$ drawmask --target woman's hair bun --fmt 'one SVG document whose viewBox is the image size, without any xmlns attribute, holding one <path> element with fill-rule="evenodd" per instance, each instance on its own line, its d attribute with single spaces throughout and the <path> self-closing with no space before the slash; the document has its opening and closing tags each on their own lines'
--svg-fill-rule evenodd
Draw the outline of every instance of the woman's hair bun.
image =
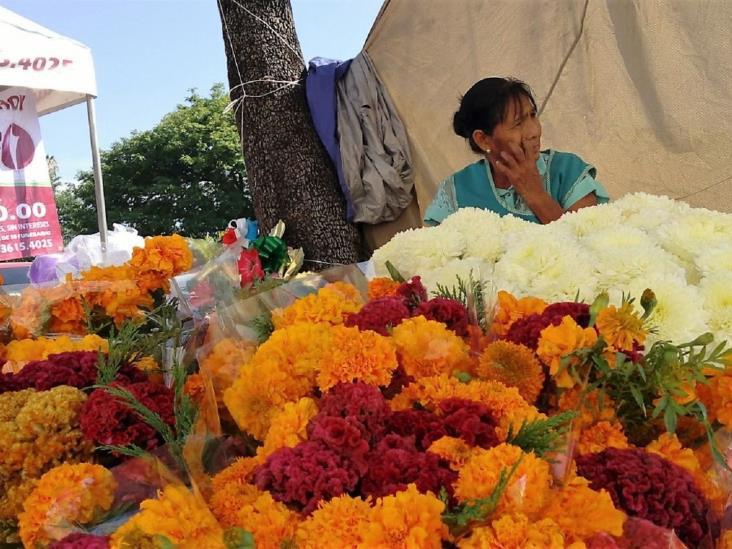
<svg viewBox="0 0 732 549">
<path fill-rule="evenodd" d="M 467 139 L 472 135 L 472 132 L 468 126 L 468 121 L 466 115 L 461 111 L 463 110 L 459 110 L 454 113 L 453 120 L 453 129 L 456 135 L 460 136 Z"/>
</svg>

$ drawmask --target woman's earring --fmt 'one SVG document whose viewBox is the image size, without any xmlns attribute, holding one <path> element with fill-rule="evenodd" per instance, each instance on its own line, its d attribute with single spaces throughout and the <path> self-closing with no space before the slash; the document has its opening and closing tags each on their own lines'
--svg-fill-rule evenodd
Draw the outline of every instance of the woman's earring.
<svg viewBox="0 0 732 549">
<path fill-rule="evenodd" d="M 487 148 L 486 150 L 485 148 L 485 152 L 486 154 L 490 154 L 491 153 L 491 149 Z"/>
</svg>

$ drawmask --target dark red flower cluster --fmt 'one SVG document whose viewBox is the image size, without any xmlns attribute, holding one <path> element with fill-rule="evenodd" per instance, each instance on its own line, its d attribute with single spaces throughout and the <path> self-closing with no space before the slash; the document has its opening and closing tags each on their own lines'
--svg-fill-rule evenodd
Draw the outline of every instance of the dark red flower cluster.
<svg viewBox="0 0 732 549">
<path fill-rule="evenodd" d="M 318 415 L 310 421 L 316 421 L 323 416 L 346 418 L 350 421 L 360 424 L 363 437 L 370 443 L 383 435 L 385 418 L 391 413 L 388 403 L 385 398 L 377 388 L 363 383 L 342 383 L 335 386 L 322 396 L 319 403 L 320 409 Z"/>
<path fill-rule="evenodd" d="M 100 536 L 78 532 L 71 534 L 49 546 L 49 549 L 108 549 L 109 545 L 109 536 Z"/>
<path fill-rule="evenodd" d="M 369 468 L 361 484 L 361 493 L 365 496 L 381 497 L 392 494 L 407 488 L 408 484 L 414 483 L 421 492 L 431 491 L 435 494 L 439 494 L 443 486 L 452 499 L 453 493 L 452 485 L 457 479 L 457 473 L 449 468 L 449 464 L 438 456 L 429 452 L 421 452 L 415 446 L 413 437 L 405 437 L 394 434 L 390 434 L 380 441 L 371 453 L 369 459 Z"/>
<path fill-rule="evenodd" d="M 391 399 L 401 392 L 404 387 L 415 381 L 414 377 L 407 374 L 403 367 L 400 364 L 394 371 L 390 382 L 388 386 L 382 388 L 382 393 L 385 399 Z"/>
<path fill-rule="evenodd" d="M 369 443 L 365 440 L 362 425 L 357 419 L 350 417 L 344 418 L 324 415 L 315 417 L 309 422 L 307 428 L 309 441 L 320 442 L 324 446 L 345 458 L 352 464 L 352 468 L 360 475 L 364 474 L 368 468 L 367 455 L 370 449 Z"/>
<path fill-rule="evenodd" d="M 592 488 L 596 490 L 604 489 L 609 492 L 616 507 L 624 511 L 630 516 L 648 520 L 659 526 L 674 530 L 682 541 L 690 546 L 697 547 L 704 538 L 714 534 L 712 515 L 709 504 L 695 484 L 693 479 L 687 471 L 655 454 L 637 448 L 625 449 L 610 448 L 598 453 L 579 456 L 576 460 L 578 474 L 588 479 Z"/>
<path fill-rule="evenodd" d="M 420 451 L 426 451 L 433 442 L 443 437 L 449 435 L 443 423 L 443 418 L 439 417 L 433 413 L 426 410 L 404 410 L 393 412 L 386 420 L 386 429 L 388 433 L 395 434 L 401 437 L 411 437 L 414 441 L 413 445 Z"/>
<path fill-rule="evenodd" d="M 123 445 L 134 444 L 146 450 L 150 450 L 159 446 L 162 442 L 162 436 L 126 404 L 103 389 L 95 389 L 84 404 L 80 418 L 80 426 L 85 437 L 99 445 Z M 138 401 L 159 415 L 171 428 L 175 423 L 173 407 L 173 392 L 163 385 L 144 381 L 133 383 L 117 383 L 113 385 L 129 390 Z"/>
<path fill-rule="evenodd" d="M 41 391 L 50 389 L 60 385 L 67 385 L 82 389 L 90 386 L 96 383 L 97 373 L 98 353 L 93 351 L 76 351 L 51 355 L 45 360 L 28 362 L 19 373 L 0 374 L 0 393 L 31 388 Z M 126 365 L 121 368 L 117 379 L 126 382 L 134 382 L 143 381 L 147 378 L 144 373 L 131 365 Z"/>
<path fill-rule="evenodd" d="M 263 490 L 268 490 L 275 500 L 295 506 L 307 515 L 317 508 L 318 502 L 350 492 L 354 490 L 360 478 L 352 462 L 320 441 L 306 441 L 292 448 L 281 448 L 269 456 L 265 463 L 256 470 L 254 476 L 256 486 Z"/>
<path fill-rule="evenodd" d="M 496 431 L 497 421 L 489 409 L 484 405 L 477 402 L 453 398 L 442 401 L 439 406 L 444 427 L 449 436 L 458 437 L 462 439 L 471 446 L 488 449 L 498 445 L 499 441 Z"/>
<path fill-rule="evenodd" d="M 347 315 L 344 320 L 344 324 L 349 327 L 354 326 L 359 328 L 359 330 L 371 330 L 385 336 L 389 335 L 390 329 L 398 325 L 405 319 L 410 317 L 410 311 L 406 303 L 406 299 L 402 297 L 382 297 L 370 301 L 357 313 Z"/>
<path fill-rule="evenodd" d="M 511 325 L 505 339 L 514 343 L 525 345 L 535 351 L 537 347 L 541 331 L 551 325 L 558 326 L 565 316 L 571 316 L 581 327 L 587 327 L 589 323 L 589 305 L 584 303 L 568 302 L 561 302 L 550 305 L 541 313 L 534 313 L 516 321 Z"/>
<path fill-rule="evenodd" d="M 429 320 L 433 320 L 444 323 L 447 327 L 461 337 L 467 336 L 468 332 L 468 314 L 467 310 L 463 304 L 454 300 L 442 297 L 436 297 L 428 301 L 424 301 L 418 305 L 414 311 L 414 316 L 421 315 Z"/>
<path fill-rule="evenodd" d="M 420 303 L 428 299 L 427 291 L 421 281 L 421 276 L 413 276 L 410 280 L 403 283 L 397 288 L 396 292 L 397 296 L 403 297 L 406 301 L 408 306 L 412 309 L 416 308 Z"/>
</svg>

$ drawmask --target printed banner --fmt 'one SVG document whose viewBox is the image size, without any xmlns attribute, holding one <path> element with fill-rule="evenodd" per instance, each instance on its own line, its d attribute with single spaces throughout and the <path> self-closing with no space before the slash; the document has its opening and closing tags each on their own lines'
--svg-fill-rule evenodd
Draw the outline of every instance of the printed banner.
<svg viewBox="0 0 732 549">
<path fill-rule="evenodd" d="M 59 252 L 64 248 L 53 191 L 50 180 L 44 147 L 33 94 L 25 88 L 11 88 L 0 92 L 0 261 Z"/>
</svg>

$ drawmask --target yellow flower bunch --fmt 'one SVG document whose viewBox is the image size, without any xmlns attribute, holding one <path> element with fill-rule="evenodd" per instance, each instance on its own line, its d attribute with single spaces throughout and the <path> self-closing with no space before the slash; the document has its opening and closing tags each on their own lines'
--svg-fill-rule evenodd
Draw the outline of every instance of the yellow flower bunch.
<svg viewBox="0 0 732 549">
<path fill-rule="evenodd" d="M 325 392 L 336 384 L 357 381 L 376 386 L 389 385 L 393 372 L 398 366 L 395 346 L 389 338 L 371 331 L 361 331 L 355 327 L 333 326 L 330 331 L 329 347 L 326 355 L 320 363 L 318 369 L 317 383 L 321 391 Z"/>
<path fill-rule="evenodd" d="M 491 332 L 499 337 L 504 337 L 508 332 L 512 324 L 520 319 L 535 313 L 541 314 L 547 306 L 547 303 L 540 299 L 532 297 L 526 297 L 518 299 L 506 291 L 502 290 L 497 293 L 498 303 L 491 327 Z"/>
<path fill-rule="evenodd" d="M 193 263 L 193 255 L 186 240 L 178 234 L 169 236 L 158 236 L 145 238 L 145 248 L 135 248 L 128 264 L 133 270 L 137 284 L 141 291 L 149 293 L 158 290 L 169 291 L 170 279 L 190 269 Z"/>
<path fill-rule="evenodd" d="M 458 549 L 479 549 L 490 548 L 513 549 L 565 549 L 564 537 L 558 525 L 552 519 L 542 519 L 535 522 L 531 521 L 524 515 L 520 513 L 504 515 L 492 521 L 490 526 L 474 528 L 469 536 L 458 543 Z"/>
<path fill-rule="evenodd" d="M 200 357 L 200 369 L 208 373 L 212 381 L 217 398 L 220 401 L 226 388 L 232 385 L 240 370 L 252 357 L 256 349 L 256 345 L 231 338 L 222 338 L 215 343 L 211 349 Z"/>
<path fill-rule="evenodd" d="M 0 394 L 0 482 L 0 519 L 12 519 L 22 510 L 22 503 L 43 473 L 62 463 L 73 463 L 89 459 L 92 454 L 91 444 L 85 440 L 79 426 L 79 416 L 86 397 L 82 391 L 68 386 L 60 386 L 47 391 L 37 392 L 31 389 Z"/>
<path fill-rule="evenodd" d="M 286 447 L 293 447 L 307 439 L 306 427 L 308 423 L 318 412 L 318 405 L 314 399 L 306 397 L 294 402 L 287 403 L 273 415 L 269 429 L 261 447 L 257 448 L 257 456 L 263 460 L 278 449 Z"/>
<path fill-rule="evenodd" d="M 102 466 L 87 463 L 61 465 L 44 474 L 33 491 L 24 503 L 24 510 L 19 516 L 19 533 L 25 547 L 45 546 L 66 536 L 75 525 L 87 524 L 111 507 L 117 485 L 112 473 Z"/>
<path fill-rule="evenodd" d="M 393 330 L 392 338 L 396 346 L 400 363 L 407 374 L 416 377 L 421 377 L 445 374 L 450 375 L 456 371 L 469 369 L 469 347 L 462 339 L 440 322 L 429 320 L 422 316 L 417 316 L 403 321 Z"/>
<path fill-rule="evenodd" d="M 144 500 L 140 505 L 140 512 L 135 515 L 112 535 L 109 546 L 113 549 L 135 549 L 142 546 L 144 541 L 150 542 L 154 536 L 163 536 L 176 547 L 183 549 L 224 549 L 223 530 L 204 502 L 185 487 L 169 484 L 159 493 L 157 498 Z"/>
<path fill-rule="evenodd" d="M 531 349 L 522 345 L 506 341 L 498 340 L 488 345 L 482 352 L 475 373 L 481 379 L 498 381 L 510 387 L 516 387 L 523 398 L 529 403 L 534 403 L 538 397 L 543 387 L 545 379 L 543 368 Z"/>
<path fill-rule="evenodd" d="M 551 493 L 551 473 L 549 463 L 531 453 L 525 453 L 518 447 L 503 443 L 490 449 L 476 452 L 459 471 L 458 479 L 454 485 L 456 498 L 462 502 L 490 496 L 498 483 L 502 471 L 508 473 L 520 459 L 520 463 L 512 475 L 496 509 L 497 514 L 519 512 L 534 520 L 549 501 Z"/>
<path fill-rule="evenodd" d="M 358 312 L 364 304 L 359 291 L 353 286 L 343 282 L 335 282 L 325 286 L 315 293 L 299 299 L 286 308 L 273 311 L 272 318 L 275 328 L 278 329 L 304 322 L 311 323 L 324 323 L 334 325 L 342 324 L 344 315 Z"/>
<path fill-rule="evenodd" d="M 85 336 L 81 338 L 72 338 L 68 336 L 53 337 L 40 337 L 36 339 L 19 339 L 9 342 L 5 349 L 6 362 L 3 366 L 2 373 L 18 373 L 29 362 L 47 359 L 49 355 L 68 352 L 85 351 L 95 351 L 108 352 L 108 341 L 95 334 Z"/>
<path fill-rule="evenodd" d="M 120 266 L 93 267 L 81 274 L 81 282 L 78 282 L 85 299 L 91 307 L 101 309 L 105 315 L 113 319 L 116 325 L 120 325 L 126 320 L 140 317 L 143 310 L 150 309 L 153 305 L 153 300 L 149 293 L 140 289 L 136 282 L 136 274 L 132 268 L 127 265 Z"/>
<path fill-rule="evenodd" d="M 424 494 L 419 492 L 414 484 L 409 484 L 406 490 L 378 499 L 368 518 L 368 523 L 361 528 L 364 547 L 380 547 L 394 549 L 432 548 L 439 549 L 442 545 L 442 540 L 448 539 L 449 532 L 441 519 L 441 515 L 444 510 L 444 503 L 431 493 Z"/>
<path fill-rule="evenodd" d="M 451 469 L 458 471 L 466 464 L 468 460 L 481 451 L 481 449 L 472 447 L 462 440 L 463 439 L 448 436 L 444 436 L 433 442 L 428 449 L 430 453 L 435 454 L 448 461 Z"/>
<path fill-rule="evenodd" d="M 559 326 L 551 325 L 542 330 L 538 344 L 537 355 L 549 368 L 550 373 L 555 379 L 557 386 L 561 388 L 570 388 L 575 384 L 568 367 L 564 368 L 560 365 L 562 358 L 577 350 L 593 346 L 597 339 L 597 334 L 593 328 L 581 328 L 571 316 L 565 316 Z M 576 364 L 576 359 L 571 362 Z"/>
<path fill-rule="evenodd" d="M 560 527 L 568 544 L 585 540 L 591 537 L 595 534 L 604 532 L 619 538 L 623 532 L 623 527 L 626 517 L 622 511 L 616 509 L 610 496 L 606 490 L 596 491 L 590 488 L 587 480 L 581 477 L 575 476 L 561 489 L 554 491 L 550 498 L 549 504 L 543 513 L 544 517 L 551 519 Z"/>
<path fill-rule="evenodd" d="M 355 549 L 363 545 L 363 532 L 367 528 L 371 507 L 370 503 L 359 498 L 343 495 L 332 499 L 328 502 L 322 501 L 314 512 L 299 525 L 296 535 L 297 547 L 304 549 Z"/>
</svg>

